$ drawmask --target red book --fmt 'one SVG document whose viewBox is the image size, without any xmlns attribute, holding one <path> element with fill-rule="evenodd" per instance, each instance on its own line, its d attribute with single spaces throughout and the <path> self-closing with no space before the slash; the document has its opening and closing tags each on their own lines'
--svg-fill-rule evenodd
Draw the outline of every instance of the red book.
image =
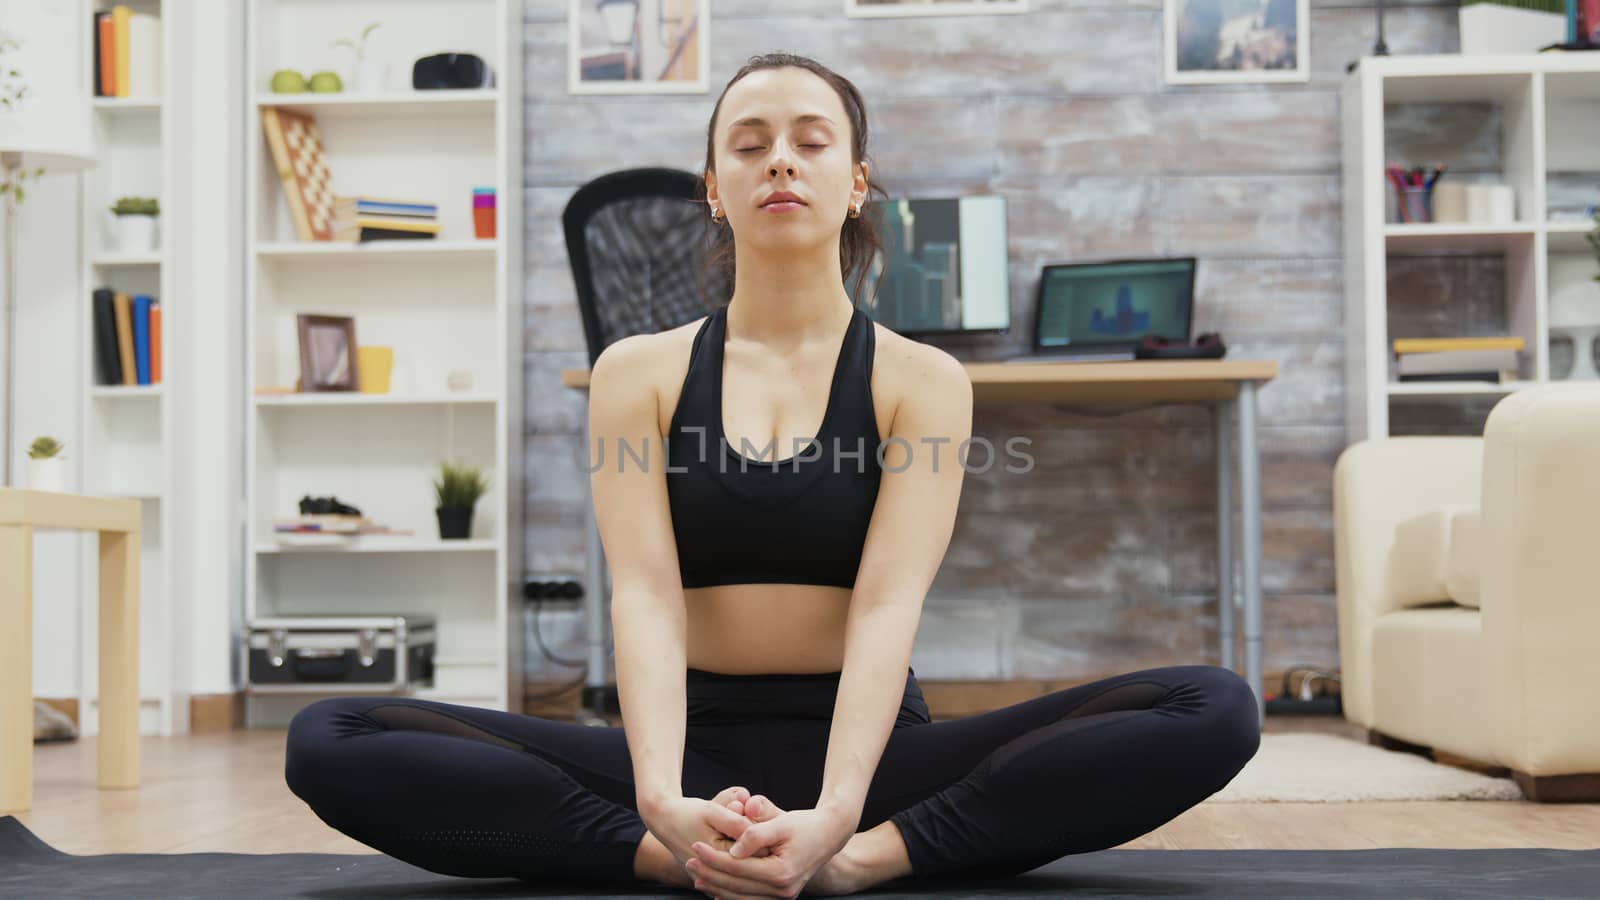
<svg viewBox="0 0 1600 900">
<path fill-rule="evenodd" d="M 162 382 L 162 345 L 161 312 L 160 304 L 158 300 L 151 304 L 149 310 L 149 329 L 150 351 L 151 383 L 154 384 Z"/>
<path fill-rule="evenodd" d="M 100 86 L 100 95 L 110 97 L 117 96 L 116 83 L 115 44 L 113 24 L 109 12 L 96 15 L 98 38 Z"/>
</svg>

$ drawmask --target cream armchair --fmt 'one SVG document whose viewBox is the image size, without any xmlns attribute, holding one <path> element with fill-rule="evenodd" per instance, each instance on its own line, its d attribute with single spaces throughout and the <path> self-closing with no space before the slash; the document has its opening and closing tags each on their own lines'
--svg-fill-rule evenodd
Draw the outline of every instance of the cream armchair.
<svg viewBox="0 0 1600 900">
<path fill-rule="evenodd" d="M 1600 383 L 1545 385 L 1512 393 L 1492 409 L 1483 437 L 1399 437 L 1360 442 L 1344 450 L 1336 464 L 1334 502 L 1338 634 L 1345 718 L 1367 729 L 1375 743 L 1435 749 L 1507 769 L 1532 801 L 1600 800 L 1600 582 Z"/>
</svg>

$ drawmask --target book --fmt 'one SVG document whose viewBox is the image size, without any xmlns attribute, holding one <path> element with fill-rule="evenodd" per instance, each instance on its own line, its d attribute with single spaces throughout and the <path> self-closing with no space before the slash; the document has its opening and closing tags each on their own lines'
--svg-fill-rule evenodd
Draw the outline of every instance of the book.
<svg viewBox="0 0 1600 900">
<path fill-rule="evenodd" d="M 149 310 L 151 299 L 148 295 L 134 295 L 132 315 L 134 350 L 137 385 L 150 385 L 149 332 Z"/>
<path fill-rule="evenodd" d="M 97 288 L 92 292 L 94 334 L 93 338 L 96 362 L 97 383 L 103 385 L 121 384 L 122 379 L 112 291 L 107 288 Z"/>
<path fill-rule="evenodd" d="M 114 76 L 115 67 L 113 53 L 114 41 L 110 12 L 97 12 L 94 17 L 94 49 L 95 63 L 94 76 L 95 96 L 115 97 Z"/>
<path fill-rule="evenodd" d="M 1394 354 L 1423 353 L 1460 350 L 1477 350 L 1508 349 L 1518 351 L 1525 349 L 1523 340 L 1520 336 L 1472 337 L 1395 339 L 1392 347 Z"/>
<path fill-rule="evenodd" d="M 156 385 L 162 382 L 162 342 L 161 319 L 161 305 L 158 300 L 152 302 L 150 308 L 150 342 L 151 382 Z"/>
<path fill-rule="evenodd" d="M 363 242 L 386 240 L 430 240 L 435 238 L 435 234 L 406 230 L 373 228 L 362 228 L 356 238 L 357 242 Z"/>
<path fill-rule="evenodd" d="M 115 65 L 115 80 L 116 92 L 113 96 L 122 97 L 129 96 L 130 71 L 129 66 L 129 24 L 132 13 L 128 6 L 119 4 L 112 8 L 111 15 L 113 26 L 113 54 Z"/>
<path fill-rule="evenodd" d="M 113 297 L 115 326 L 119 351 L 119 364 L 121 375 L 121 384 L 132 385 L 136 384 L 135 358 L 133 340 L 133 327 L 131 319 L 131 296 L 122 292 L 115 292 Z"/>
<path fill-rule="evenodd" d="M 1401 374 L 1398 380 L 1402 382 L 1460 382 L 1464 381 L 1501 383 L 1519 381 L 1518 372 L 1506 370 L 1486 370 L 1479 371 L 1415 374 Z"/>
<path fill-rule="evenodd" d="M 405 216 L 436 217 L 438 213 L 438 205 L 427 202 L 363 197 L 336 197 L 334 204 L 335 215 L 340 217 L 356 214 L 371 214 Z"/>
<path fill-rule="evenodd" d="M 129 58 L 127 64 L 128 78 L 127 97 L 158 97 L 161 92 L 160 18 L 152 14 L 134 11 L 129 17 L 127 46 Z"/>
<path fill-rule="evenodd" d="M 1484 350 L 1450 350 L 1427 353 L 1414 353 L 1401 355 L 1398 360 L 1398 372 L 1402 375 L 1493 371 L 1518 368 L 1518 352 L 1510 349 L 1488 349 Z"/>
</svg>

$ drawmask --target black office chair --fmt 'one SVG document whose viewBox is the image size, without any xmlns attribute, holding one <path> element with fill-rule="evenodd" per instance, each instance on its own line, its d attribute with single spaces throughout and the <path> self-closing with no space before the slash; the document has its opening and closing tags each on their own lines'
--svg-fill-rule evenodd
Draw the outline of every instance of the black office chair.
<svg viewBox="0 0 1600 900">
<path fill-rule="evenodd" d="M 625 336 L 663 331 L 694 320 L 725 304 L 731 295 L 731 285 L 722 271 L 702 270 L 716 228 L 702 199 L 701 177 L 687 171 L 664 168 L 644 168 L 608 173 L 578 188 L 563 212 L 564 232 L 592 366 L 604 348 Z"/>
<path fill-rule="evenodd" d="M 608 173 L 578 188 L 562 213 L 564 230 L 591 366 L 608 345 L 630 335 L 666 331 L 705 316 L 731 299 L 732 286 L 723 271 L 704 267 L 716 227 L 702 198 L 701 177 L 686 171 L 663 168 L 644 168 Z M 587 574 L 585 579 L 584 608 L 587 635 L 601 635 L 607 618 L 604 611 L 607 579 L 591 501 L 586 501 Z M 604 638 L 589 641 L 582 703 L 576 718 L 580 724 L 604 726 L 606 709 L 616 707 L 615 688 L 606 681 Z"/>
</svg>

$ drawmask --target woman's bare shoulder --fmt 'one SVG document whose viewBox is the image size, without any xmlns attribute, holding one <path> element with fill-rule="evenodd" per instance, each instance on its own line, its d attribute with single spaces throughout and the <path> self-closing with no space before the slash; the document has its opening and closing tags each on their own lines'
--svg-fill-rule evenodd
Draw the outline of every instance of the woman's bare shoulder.
<svg viewBox="0 0 1600 900">
<path fill-rule="evenodd" d="M 672 407 L 687 371 L 694 338 L 707 317 L 703 316 L 687 323 L 657 332 L 630 335 L 617 340 L 603 350 L 592 369 L 591 384 L 606 389 L 603 385 L 614 384 L 627 391 L 650 390 L 659 409 Z"/>
<path fill-rule="evenodd" d="M 945 349 L 905 337 L 874 321 L 875 343 L 873 386 L 876 395 L 881 387 L 883 399 L 888 400 L 896 410 L 909 397 L 948 397 L 951 390 L 970 390 L 970 378 L 963 364 Z"/>
</svg>

